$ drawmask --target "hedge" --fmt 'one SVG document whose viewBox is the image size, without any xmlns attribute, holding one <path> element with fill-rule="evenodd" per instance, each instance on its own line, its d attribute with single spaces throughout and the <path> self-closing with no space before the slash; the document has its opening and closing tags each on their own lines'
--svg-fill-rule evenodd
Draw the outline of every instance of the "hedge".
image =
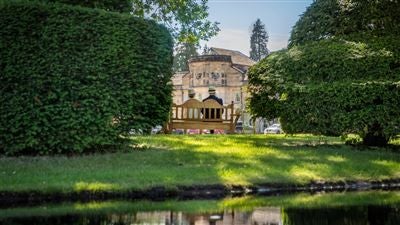
<svg viewBox="0 0 400 225">
<path fill-rule="evenodd" d="M 98 8 L 103 9 L 108 11 L 123 12 L 130 12 L 132 9 L 132 0 L 42 0 L 40 1 L 53 2 L 57 2 L 72 5 L 77 5 L 85 7 L 94 8 Z"/>
<path fill-rule="evenodd" d="M 167 29 L 151 21 L 134 18 L 127 14 L 113 13 L 101 10 L 65 5 L 58 3 L 47 3 L 31 1 L 1 1 L 0 2 L 0 57 L 0 88 L 0 153 L 11 155 L 27 153 L 31 154 L 74 153 L 117 144 L 121 136 L 126 135 L 131 131 L 146 130 L 155 125 L 164 123 L 167 119 L 171 103 L 171 93 L 172 39 Z"/>
<path fill-rule="evenodd" d="M 254 66 L 249 69 L 249 88 L 251 95 L 249 105 L 252 115 L 270 119 L 280 117 L 284 132 L 291 133 L 305 132 L 317 134 L 338 135 L 350 133 L 358 133 L 364 138 L 364 142 L 368 142 L 368 137 L 376 135 L 381 138 L 380 146 L 386 144 L 389 139 L 400 132 L 400 40 L 397 36 L 386 36 L 382 37 L 364 34 L 355 36 L 345 36 L 318 41 L 280 51 L 272 54 Z"/>
<path fill-rule="evenodd" d="M 281 108 L 283 112 L 280 119 L 284 126 L 283 129 L 289 133 L 301 133 L 305 132 L 317 134 L 331 135 L 338 136 L 344 134 L 358 133 L 364 139 L 370 132 L 376 132 L 381 136 L 388 137 L 392 137 L 400 133 L 400 81 L 398 82 L 378 82 L 356 83 L 328 83 L 317 85 L 310 85 L 304 88 L 291 89 L 287 94 Z"/>
<path fill-rule="evenodd" d="M 361 36 L 350 36 L 334 38 L 320 41 L 313 42 L 303 45 L 293 47 L 288 50 L 284 50 L 276 52 L 263 60 L 253 70 L 261 70 L 259 77 L 278 76 L 282 78 L 287 82 L 293 82 L 299 84 L 305 84 L 325 82 L 346 81 L 395 80 L 400 78 L 400 39 L 396 35 L 381 37 L 364 34 Z M 252 77 L 257 79 L 257 75 Z"/>
</svg>

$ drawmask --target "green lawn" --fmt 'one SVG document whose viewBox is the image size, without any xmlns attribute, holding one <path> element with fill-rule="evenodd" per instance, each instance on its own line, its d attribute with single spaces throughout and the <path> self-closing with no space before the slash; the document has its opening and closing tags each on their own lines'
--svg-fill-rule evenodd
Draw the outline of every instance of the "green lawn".
<svg viewBox="0 0 400 225">
<path fill-rule="evenodd" d="M 246 185 L 258 183 L 285 183 L 302 184 L 312 181 L 371 180 L 376 180 L 400 177 L 400 153 L 396 153 L 383 149 L 358 150 L 352 147 L 344 145 L 339 138 L 323 137 L 304 135 L 288 136 L 278 135 L 159 135 L 132 138 L 136 144 L 125 152 L 68 157 L 64 156 L 40 157 L 0 157 L 0 191 L 23 191 L 36 190 L 44 192 L 69 192 L 85 190 L 108 190 L 123 191 L 129 189 L 142 189 L 154 186 L 161 186 L 173 187 L 177 185 L 210 184 L 237 184 Z"/>
</svg>

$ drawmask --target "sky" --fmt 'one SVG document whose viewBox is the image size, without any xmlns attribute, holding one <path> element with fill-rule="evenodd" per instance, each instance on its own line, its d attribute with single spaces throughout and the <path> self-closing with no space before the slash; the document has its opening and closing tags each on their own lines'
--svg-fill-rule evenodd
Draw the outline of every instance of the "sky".
<svg viewBox="0 0 400 225">
<path fill-rule="evenodd" d="M 207 42 L 202 41 L 200 46 L 216 47 L 237 50 L 249 56 L 250 48 L 250 37 L 253 23 L 259 18 L 264 24 L 269 36 L 269 40 L 267 46 L 270 51 L 276 51 L 286 47 L 290 34 L 292 28 L 300 16 L 313 1 L 313 0 L 208 0 L 209 12 L 209 20 L 219 22 L 220 31 L 218 35 L 212 38 Z"/>
</svg>

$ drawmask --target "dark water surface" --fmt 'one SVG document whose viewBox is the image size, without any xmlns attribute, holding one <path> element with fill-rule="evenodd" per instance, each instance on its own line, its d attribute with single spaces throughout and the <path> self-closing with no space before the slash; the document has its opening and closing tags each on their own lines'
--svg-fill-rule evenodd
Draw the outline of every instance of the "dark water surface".
<svg viewBox="0 0 400 225">
<path fill-rule="evenodd" d="M 30 207 L 6 208 L 0 209 L 0 225 L 34 224 L 49 225 L 65 225 L 69 224 L 84 225 L 134 225 L 138 224 L 147 225 L 171 224 L 182 225 L 400 225 L 400 192 L 365 192 L 363 193 L 339 193 L 319 195 L 298 194 L 290 196 L 268 197 L 254 197 L 229 198 L 221 200 L 167 201 L 162 202 L 140 201 L 125 202 L 121 201 L 74 203 L 67 203 L 48 205 L 42 205 Z"/>
</svg>

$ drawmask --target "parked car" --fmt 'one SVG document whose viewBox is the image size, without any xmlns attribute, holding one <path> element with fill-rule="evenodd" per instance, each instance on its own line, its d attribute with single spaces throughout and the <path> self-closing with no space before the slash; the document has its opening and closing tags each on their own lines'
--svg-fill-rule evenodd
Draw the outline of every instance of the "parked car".
<svg viewBox="0 0 400 225">
<path fill-rule="evenodd" d="M 278 134 L 282 133 L 281 125 L 279 124 L 273 124 L 264 129 L 264 134 Z"/>
<path fill-rule="evenodd" d="M 151 134 L 157 134 L 161 132 L 162 128 L 162 126 L 160 125 L 158 125 L 154 127 L 151 129 Z"/>
<path fill-rule="evenodd" d="M 242 121 L 238 121 L 235 128 L 235 132 L 238 133 L 243 133 L 243 122 Z"/>
</svg>

